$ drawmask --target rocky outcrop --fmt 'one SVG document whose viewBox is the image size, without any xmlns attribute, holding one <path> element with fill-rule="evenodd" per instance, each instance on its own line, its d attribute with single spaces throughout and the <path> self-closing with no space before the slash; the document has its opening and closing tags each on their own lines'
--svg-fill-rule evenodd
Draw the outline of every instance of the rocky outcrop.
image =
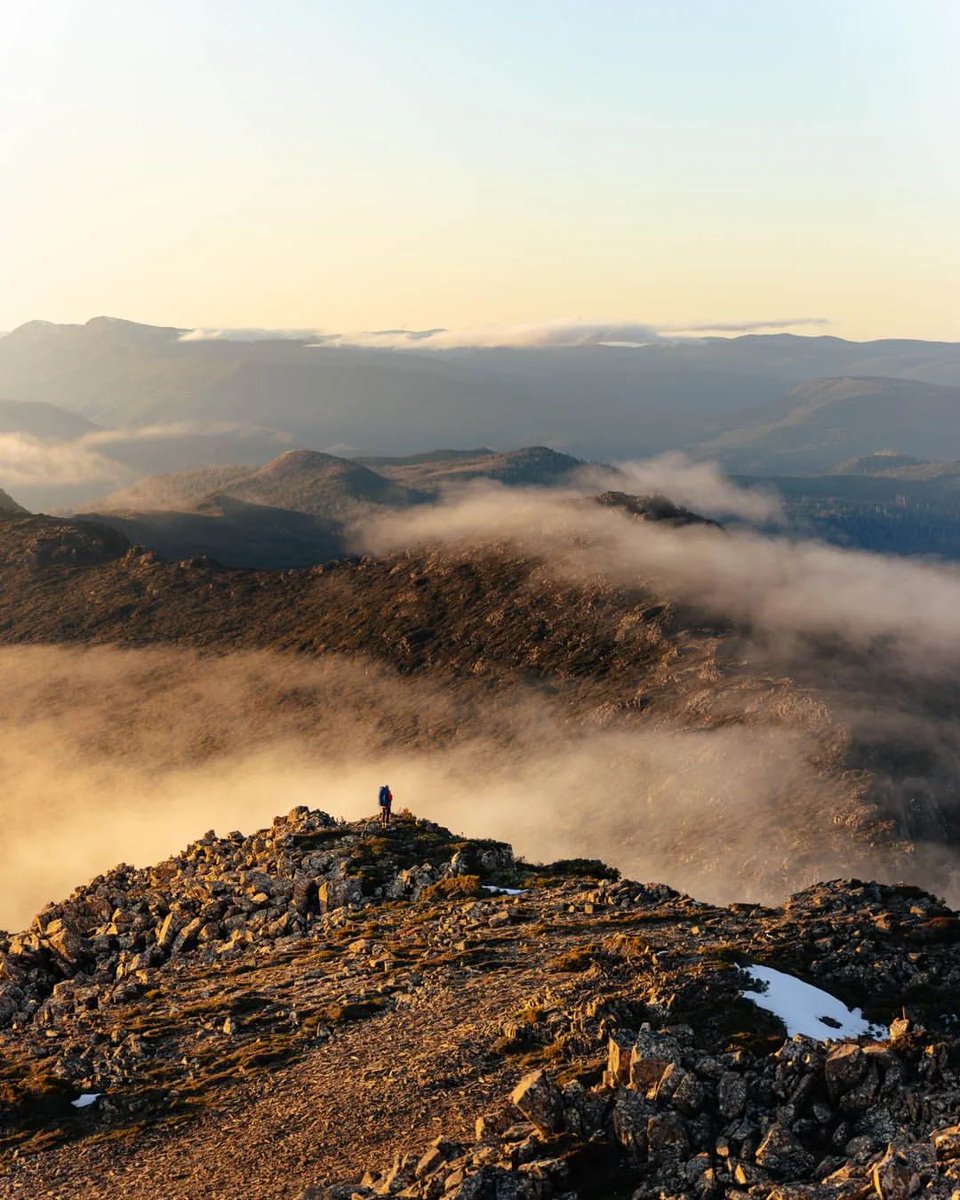
<svg viewBox="0 0 960 1200">
<path fill-rule="evenodd" d="M 960 1060 L 955 1017 L 960 971 L 957 914 L 918 889 L 841 880 L 808 888 L 779 908 L 705 905 L 662 885 L 639 885 L 589 860 L 527 865 L 502 843 L 461 838 L 432 823 L 401 815 L 388 831 L 373 822 L 342 823 L 319 811 L 298 808 L 253 835 L 204 836 L 173 859 L 142 870 L 122 865 L 39 914 L 30 929 L 0 942 L 0 1148 L 34 1155 L 13 1179 L 24 1194 L 86 1194 L 88 1182 L 116 1166 L 113 1138 L 148 1125 L 166 1164 L 185 1152 L 173 1126 L 211 1114 L 199 1169 L 234 1181 L 224 1195 L 294 1196 L 293 1180 L 316 1200 L 395 1195 L 416 1200 L 523 1200 L 754 1196 L 782 1200 L 949 1195 L 960 1186 Z M 756 1006 L 745 964 L 762 964 L 806 981 L 863 1010 L 878 1032 L 831 1042 L 789 1036 L 779 1017 Z M 293 1138 L 309 1167 L 246 1186 L 216 1129 L 218 1112 L 241 1111 L 273 1095 L 276 1139 Z M 112 1194 L 168 1199 L 196 1194 L 127 1180 Z M 53 1146 L 78 1138 L 80 1149 L 59 1159 Z M 391 1152 L 371 1164 L 373 1136 Z M 317 1130 L 331 1106 L 343 1114 Z"/>
<path fill-rule="evenodd" d="M 99 1003 L 121 1002 L 147 987 L 164 961 L 192 956 L 207 964 L 235 955 L 251 945 L 281 947 L 305 936 L 318 919 L 341 909 L 384 900 L 416 899 L 427 887 L 483 869 L 488 876 L 513 864 L 512 850 L 501 843 L 464 841 L 426 821 L 396 832 L 392 841 L 372 842 L 365 823 L 349 826 L 322 812 L 299 807 L 249 838 L 237 832 L 219 838 L 212 830 L 174 858 L 141 870 L 123 864 L 38 914 L 29 931 L 0 940 L 0 1024 L 53 1026 L 78 1006 L 87 1006 L 93 986 Z"/>
<path fill-rule="evenodd" d="M 368 1172 L 359 1185 L 316 1191 L 317 1200 L 361 1200 L 382 1194 L 413 1200 L 539 1200 L 608 1195 L 630 1180 L 633 1200 L 747 1195 L 776 1200 L 903 1200 L 918 1193 L 946 1196 L 960 1194 L 960 1075 L 954 1043 L 902 1019 L 891 1029 L 889 1040 L 831 1046 L 797 1036 L 771 1055 L 705 1052 L 689 1025 L 658 1031 L 645 1024 L 635 1035 L 620 1029 L 609 1041 L 607 1067 L 601 1084 L 587 1088 L 577 1078 L 562 1085 L 542 1068 L 522 1078 L 505 1105 L 478 1119 L 475 1145 L 457 1144 L 438 1137 L 421 1154 L 412 1149 L 384 1172 Z M 625 1078 L 624 1055 L 631 1040 L 629 1079 Z"/>
<path fill-rule="evenodd" d="M 699 515 L 684 507 L 674 504 L 668 497 L 657 494 L 639 496 L 617 491 L 607 491 L 596 497 L 596 502 L 603 506 L 622 510 L 641 520 L 664 524 L 670 527 L 678 528 L 694 525 L 710 527 L 719 530 L 723 527 L 717 522 Z"/>
</svg>

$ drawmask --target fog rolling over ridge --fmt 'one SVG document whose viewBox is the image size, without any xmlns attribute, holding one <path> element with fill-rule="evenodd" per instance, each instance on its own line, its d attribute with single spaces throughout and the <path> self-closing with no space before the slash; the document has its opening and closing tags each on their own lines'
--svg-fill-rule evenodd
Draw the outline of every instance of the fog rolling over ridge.
<svg viewBox="0 0 960 1200">
<path fill-rule="evenodd" d="M 639 523 L 584 501 L 583 489 L 510 490 L 481 481 L 438 506 L 372 518 L 356 532 L 360 547 L 379 555 L 418 545 L 446 545 L 459 551 L 500 541 L 542 559 L 549 569 L 567 578 L 584 579 L 599 574 L 615 584 L 646 586 L 720 617 L 742 623 L 773 648 L 787 649 L 796 637 L 833 637 L 853 648 L 870 650 L 880 661 L 923 676 L 952 671 L 960 657 L 960 568 L 845 550 L 811 541 L 777 539 L 741 530 L 720 538 L 710 527 L 695 526 L 679 533 L 668 525 Z M 748 513 L 756 505 L 761 513 L 776 502 L 726 483 L 712 498 L 710 506 Z M 677 465 L 677 492 L 688 496 L 693 485 L 707 499 L 710 485 L 682 462 Z M 626 465 L 614 473 L 587 474 L 587 481 L 617 482 L 643 478 L 649 464 Z M 669 459 L 666 467 L 652 476 L 670 487 Z"/>
<path fill-rule="evenodd" d="M 128 651 L 42 647 L 0 650 L 0 777 L 5 835 L 0 851 L 0 926 L 21 928 L 42 905 L 119 861 L 150 862 L 172 853 L 208 829 L 249 831 L 299 803 L 351 818 L 374 812 L 377 787 L 388 780 L 400 805 L 474 835 L 507 838 L 532 860 L 593 854 L 615 864 L 632 877 L 666 880 L 702 896 L 771 898 L 812 878 L 844 872 L 851 861 L 888 878 L 897 874 L 896 856 L 883 849 L 871 854 L 829 825 L 811 846 L 805 827 L 814 813 L 827 823 L 854 783 L 832 768 L 817 768 L 817 737 L 812 729 L 773 727 L 698 729 L 667 721 L 644 730 L 570 724 L 562 708 L 533 692 L 482 700 L 421 682 L 402 681 L 369 662 L 337 660 L 313 663 L 262 653 L 209 658 L 178 650 Z"/>
<path fill-rule="evenodd" d="M 385 578 L 399 582 L 389 620 L 403 627 L 430 577 L 490 555 L 530 561 L 527 591 L 555 579 L 568 591 L 542 592 L 551 603 L 578 604 L 621 590 L 638 593 L 615 636 L 629 640 L 654 596 L 669 598 L 678 614 L 634 680 L 611 688 L 599 662 L 581 701 L 560 676 L 508 673 L 500 679 L 458 666 L 452 650 L 427 669 L 402 674 L 367 654 L 228 652 L 203 632 L 204 653 L 164 644 L 150 649 L 9 645 L 0 649 L 0 793 L 6 833 L 0 853 L 0 925 L 17 928 L 46 902 L 120 860 L 144 863 L 174 851 L 209 828 L 251 830 L 298 803 L 353 818 L 373 810 L 378 785 L 389 781 L 399 804 L 468 833 L 508 839 L 527 857 L 601 856 L 634 878 L 667 882 L 706 899 L 775 900 L 817 879 L 853 875 L 916 882 L 957 899 L 957 781 L 960 776 L 960 570 L 701 526 L 671 528 L 596 503 L 589 485 L 650 479 L 718 509 L 771 515 L 765 495 L 741 492 L 710 470 L 676 462 L 631 466 L 563 488 L 513 489 L 477 483 L 439 503 L 365 521 L 353 531 L 358 546 L 385 559 Z M 483 619 L 494 631 L 522 595 L 507 594 Z M 162 588 L 163 568 L 148 567 L 153 588 Z M 164 605 L 180 605 L 177 590 L 161 593 Z M 260 589 L 284 582 L 265 572 Z"/>
<path fill-rule="evenodd" d="M 642 586 L 733 627 L 738 633 L 726 646 L 727 663 L 742 659 L 742 677 L 759 687 L 783 673 L 804 693 L 825 706 L 847 742 L 840 758 L 850 770 L 863 772 L 865 791 L 903 835 L 937 845 L 957 844 L 960 714 L 960 570 L 950 565 L 916 562 L 743 532 L 724 535 L 704 525 L 678 530 L 660 524 L 638 524 L 618 514 L 615 520 L 569 491 L 564 504 L 544 492 L 516 496 L 487 483 L 439 508 L 418 511 L 403 522 L 389 514 L 367 524 L 362 545 L 379 553 L 418 543 L 444 543 L 454 552 L 492 541 L 538 557 L 556 577 L 577 581 L 603 579 L 613 586 Z M 726 701 L 738 694 L 737 670 L 717 683 L 717 722 Z M 926 880 L 929 886 L 951 887 L 952 869 Z M 696 475 L 681 471 L 677 478 L 679 491 Z M 733 512 L 735 499 L 718 497 Z M 745 496 L 744 505 L 760 502 Z"/>
</svg>

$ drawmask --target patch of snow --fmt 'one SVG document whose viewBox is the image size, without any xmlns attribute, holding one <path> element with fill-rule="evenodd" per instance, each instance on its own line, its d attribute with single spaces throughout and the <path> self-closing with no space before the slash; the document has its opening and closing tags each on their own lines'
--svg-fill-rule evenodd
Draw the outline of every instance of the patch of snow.
<svg viewBox="0 0 960 1200">
<path fill-rule="evenodd" d="M 94 1103 L 99 1099 L 102 1093 L 85 1093 L 71 1102 L 72 1106 L 78 1109 L 82 1109 L 88 1107 Z"/>
<path fill-rule="evenodd" d="M 821 1041 L 855 1038 L 864 1035 L 881 1038 L 886 1036 L 886 1030 L 870 1023 L 864 1018 L 860 1009 L 850 1009 L 841 1001 L 815 986 L 766 966 L 747 965 L 744 969 L 758 986 L 746 989 L 742 994 L 760 1008 L 771 1013 L 782 1021 L 790 1037 L 801 1035 Z"/>
<path fill-rule="evenodd" d="M 483 889 L 495 894 L 516 895 L 520 895 L 524 893 L 526 889 L 510 888 L 493 885 L 482 885 Z"/>
</svg>

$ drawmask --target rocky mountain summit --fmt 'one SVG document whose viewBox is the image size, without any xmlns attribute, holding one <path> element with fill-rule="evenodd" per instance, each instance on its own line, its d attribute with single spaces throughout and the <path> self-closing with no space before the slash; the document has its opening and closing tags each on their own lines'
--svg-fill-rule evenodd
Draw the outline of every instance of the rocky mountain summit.
<svg viewBox="0 0 960 1200">
<path fill-rule="evenodd" d="M 893 1198 L 960 1193 L 960 1066 L 956 1006 L 960 974 L 960 916 L 918 889 L 848 881 L 817 884 L 778 907 L 706 905 L 665 886 L 628 882 L 597 861 L 526 864 L 503 843 L 461 837 L 404 813 L 387 829 L 299 807 L 253 835 L 207 833 L 174 858 L 145 869 L 121 865 L 40 912 L 29 930 L 0 940 L 0 1193 L 13 1196 L 293 1198 L 328 1200 L 390 1196 L 428 1200 L 533 1200 L 637 1197 Z M 822 988 L 812 999 L 785 1005 L 776 988 Z"/>
</svg>

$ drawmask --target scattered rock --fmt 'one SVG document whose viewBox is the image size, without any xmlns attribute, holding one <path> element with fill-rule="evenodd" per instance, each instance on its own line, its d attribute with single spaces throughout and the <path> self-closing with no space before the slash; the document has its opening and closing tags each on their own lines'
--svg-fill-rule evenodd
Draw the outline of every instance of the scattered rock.
<svg viewBox="0 0 960 1200">
<path fill-rule="evenodd" d="M 536 1128 L 543 1137 L 561 1132 L 564 1121 L 563 1094 L 547 1073 L 542 1070 L 537 1070 L 524 1077 L 511 1094 L 511 1101 Z"/>
</svg>

